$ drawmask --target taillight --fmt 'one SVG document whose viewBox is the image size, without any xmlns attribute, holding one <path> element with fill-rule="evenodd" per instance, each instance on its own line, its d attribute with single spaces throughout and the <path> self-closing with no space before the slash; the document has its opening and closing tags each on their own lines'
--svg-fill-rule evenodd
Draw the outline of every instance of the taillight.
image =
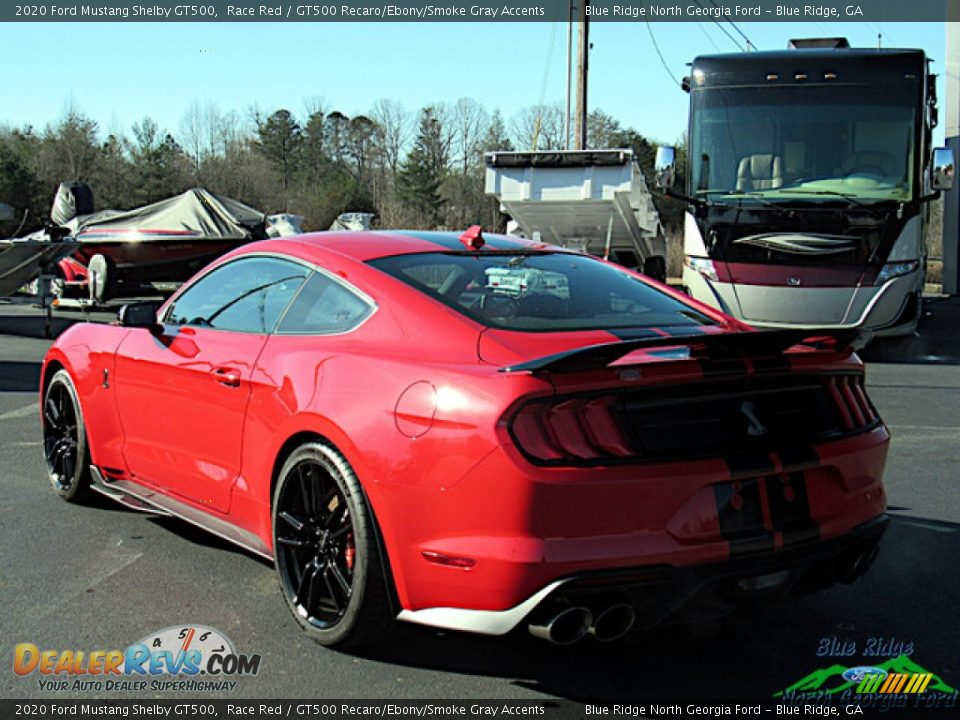
<svg viewBox="0 0 960 720">
<path fill-rule="evenodd" d="M 866 395 L 863 385 L 863 377 L 859 375 L 842 375 L 829 377 L 826 382 L 827 389 L 839 414 L 842 427 L 846 430 L 858 430 L 873 425 L 879 418 Z"/>
<path fill-rule="evenodd" d="M 517 445 L 527 454 L 540 461 L 553 462 L 611 459 L 629 457 L 635 452 L 624 435 L 615 415 L 616 398 L 609 396 L 531 402 L 523 406 L 510 421 L 510 430 Z"/>
</svg>

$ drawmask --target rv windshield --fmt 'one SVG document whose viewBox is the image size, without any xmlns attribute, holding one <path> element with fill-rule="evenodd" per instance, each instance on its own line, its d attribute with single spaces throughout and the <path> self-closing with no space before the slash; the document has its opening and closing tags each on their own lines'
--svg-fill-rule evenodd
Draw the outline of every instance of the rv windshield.
<svg viewBox="0 0 960 720">
<path fill-rule="evenodd" d="M 917 99 L 915 89 L 853 85 L 793 85 L 729 88 L 707 88 L 693 92 L 690 155 L 692 192 L 699 197 L 720 200 L 726 196 L 780 202 L 847 199 L 854 202 L 912 199 L 915 184 Z"/>
</svg>

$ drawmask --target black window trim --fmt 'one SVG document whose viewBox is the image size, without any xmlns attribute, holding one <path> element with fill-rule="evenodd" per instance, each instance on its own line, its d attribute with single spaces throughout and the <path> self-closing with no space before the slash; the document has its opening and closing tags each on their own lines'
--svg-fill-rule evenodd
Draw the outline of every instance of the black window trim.
<svg viewBox="0 0 960 720">
<path fill-rule="evenodd" d="M 214 265 L 205 272 L 192 279 L 189 284 L 184 284 L 170 300 L 170 303 L 163 312 L 160 322 L 164 327 L 168 326 L 176 328 L 186 327 L 214 332 L 222 332 L 235 333 L 243 335 L 273 335 L 280 321 L 290 308 L 290 304 L 296 299 L 305 284 L 319 268 L 307 260 L 283 253 L 271 252 L 256 252 L 237 256 L 223 262 Z M 250 330 L 236 330 L 225 328 L 209 327 L 205 325 L 181 325 L 177 323 L 170 322 L 170 317 L 177 305 L 177 301 L 192 288 L 200 282 L 222 268 L 244 260 L 254 260 L 258 258 L 266 258 L 272 260 L 283 260 L 302 266 L 307 272 L 303 277 L 303 281 L 278 316 L 272 328 L 265 332 L 254 332 Z"/>
<path fill-rule="evenodd" d="M 310 268 L 314 271 L 308 275 L 279 316 L 277 322 L 270 334 L 283 337 L 296 336 L 307 337 L 311 336 L 320 337 L 335 337 L 349 334 L 354 332 L 365 324 L 379 310 L 379 306 L 373 298 L 335 273 L 325 268 L 311 264 Z M 332 281 L 357 298 L 371 310 L 357 323 L 345 330 L 333 332 L 322 332 L 306 330 L 300 331 L 279 331 L 280 326 L 288 313 L 309 281 L 317 274 L 321 275 Z"/>
</svg>

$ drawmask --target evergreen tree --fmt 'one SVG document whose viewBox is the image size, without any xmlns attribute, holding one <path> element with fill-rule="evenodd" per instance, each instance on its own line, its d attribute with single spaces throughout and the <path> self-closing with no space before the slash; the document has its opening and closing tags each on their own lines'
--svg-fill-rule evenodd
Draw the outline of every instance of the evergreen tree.
<svg viewBox="0 0 960 720">
<path fill-rule="evenodd" d="M 401 166 L 398 175 L 398 193 L 401 200 L 416 213 L 417 220 L 420 224 L 435 225 L 439 219 L 439 212 L 443 202 L 439 192 L 446 168 L 447 157 L 444 149 L 443 130 L 432 109 L 428 107 L 422 111 L 418 134 L 414 146 Z"/>
<path fill-rule="evenodd" d="M 299 165 L 302 137 L 301 128 L 291 113 L 284 109 L 280 109 L 258 124 L 257 133 L 261 152 L 276 168 L 280 175 L 285 197 L 290 186 L 291 180 Z"/>
<path fill-rule="evenodd" d="M 349 118 L 341 112 L 333 111 L 326 116 L 324 123 L 324 136 L 327 154 L 336 164 L 342 164 L 348 151 L 349 137 Z"/>
<path fill-rule="evenodd" d="M 495 110 L 491 118 L 486 132 L 481 142 L 481 148 L 484 153 L 495 151 L 512 151 L 515 149 L 511 140 L 507 135 L 504 121 L 499 110 Z"/>
<path fill-rule="evenodd" d="M 146 118 L 132 127 L 135 139 L 130 154 L 134 170 L 133 175 L 135 195 L 132 199 L 135 206 L 155 202 L 179 193 L 188 188 L 191 175 L 191 163 L 171 135 L 162 133 L 156 123 L 151 118 Z"/>
<path fill-rule="evenodd" d="M 18 229 L 26 211 L 28 224 L 33 226 L 42 218 L 32 218 L 36 210 L 35 200 L 40 190 L 39 182 L 16 152 L 6 138 L 0 138 L 0 201 L 13 207 L 17 215 L 12 221 L 5 223 L 0 222 L 0 237 L 7 237 Z"/>
<path fill-rule="evenodd" d="M 97 205 L 101 208 L 122 208 L 135 206 L 138 198 L 134 195 L 132 178 L 134 170 L 127 156 L 129 143 L 124 137 L 111 134 L 102 146 L 100 160 L 96 174 L 91 184 L 96 194 Z"/>
<path fill-rule="evenodd" d="M 326 150 L 325 137 L 325 114 L 321 111 L 315 111 L 309 117 L 302 133 L 302 147 L 301 160 L 308 182 L 315 182 L 321 175 L 324 168 L 329 162 Z"/>
</svg>

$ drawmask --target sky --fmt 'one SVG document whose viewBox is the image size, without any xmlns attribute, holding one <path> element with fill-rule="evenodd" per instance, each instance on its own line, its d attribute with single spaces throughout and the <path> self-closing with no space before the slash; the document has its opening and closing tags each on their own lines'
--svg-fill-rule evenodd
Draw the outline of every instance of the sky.
<svg viewBox="0 0 960 720">
<path fill-rule="evenodd" d="M 320 99 L 324 108 L 350 115 L 367 113 L 378 98 L 396 99 L 411 111 L 430 104 L 472 97 L 489 109 L 499 108 L 508 121 L 519 109 L 544 101 L 563 103 L 566 95 L 566 23 L 368 23 L 27 23 L 7 24 L 0 47 L 0 67 L 7 69 L 0 84 L 0 125 L 43 127 L 60 119 L 70 105 L 98 122 L 101 132 L 125 132 L 146 114 L 176 136 L 186 109 L 196 101 L 243 114 L 254 104 L 268 113 L 284 107 L 303 119 L 309 104 Z M 744 39 L 730 24 L 700 23 L 591 22 L 589 103 L 660 143 L 676 141 L 685 129 L 688 97 L 676 84 L 696 54 L 739 51 L 731 36 L 743 45 Z M 944 74 L 945 32 L 943 23 L 740 23 L 736 25 L 757 49 L 782 49 L 790 37 L 847 36 L 854 46 L 877 46 L 879 32 L 884 47 L 922 47 L 933 60 L 933 71 Z M 940 81 L 941 109 L 945 95 Z"/>
</svg>

